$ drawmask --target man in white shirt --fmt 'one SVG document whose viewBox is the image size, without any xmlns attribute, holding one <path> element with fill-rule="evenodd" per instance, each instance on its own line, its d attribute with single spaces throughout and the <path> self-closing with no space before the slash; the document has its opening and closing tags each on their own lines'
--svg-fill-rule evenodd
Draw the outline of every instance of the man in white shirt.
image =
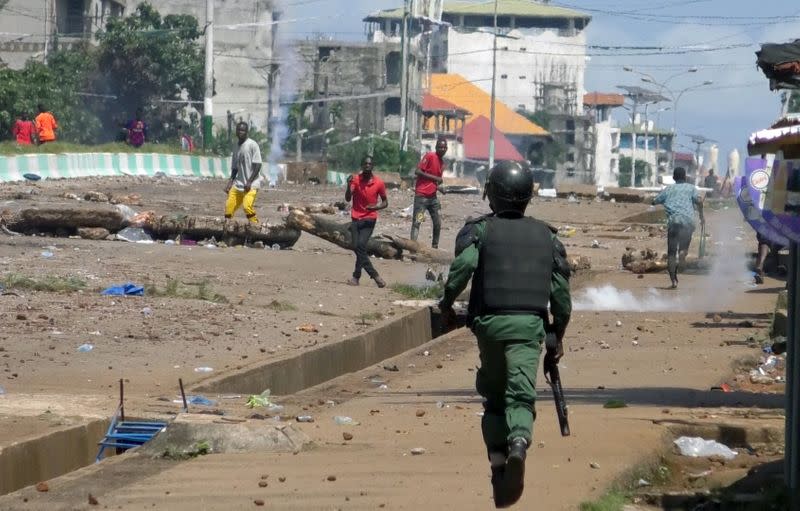
<svg viewBox="0 0 800 511">
<path fill-rule="evenodd" d="M 249 125 L 244 122 L 239 122 L 236 128 L 236 132 L 238 140 L 238 147 L 233 150 L 231 176 L 225 190 L 228 196 L 225 207 L 225 219 L 231 219 L 238 208 L 243 207 L 245 213 L 248 220 L 255 225 L 259 223 L 254 206 L 257 191 L 262 181 L 261 172 L 262 162 L 260 149 L 257 143 L 248 137 Z"/>
</svg>

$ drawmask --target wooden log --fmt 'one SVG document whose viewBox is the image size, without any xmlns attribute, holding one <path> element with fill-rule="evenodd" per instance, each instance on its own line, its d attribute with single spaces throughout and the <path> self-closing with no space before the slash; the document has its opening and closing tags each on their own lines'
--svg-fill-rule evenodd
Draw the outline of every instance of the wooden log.
<svg viewBox="0 0 800 511">
<path fill-rule="evenodd" d="M 101 227 L 113 232 L 122 229 L 125 225 L 125 220 L 123 214 L 113 206 L 93 205 L 65 205 L 61 206 L 35 207 L 22 209 L 18 211 L 9 213 L 4 219 L 8 229 L 26 234 L 48 232 L 63 235 L 74 235 L 80 227 Z"/>
<path fill-rule="evenodd" d="M 367 247 L 368 254 L 388 259 L 401 259 L 404 255 L 412 259 L 422 262 L 448 264 L 454 259 L 446 252 L 425 247 L 414 241 L 400 237 L 385 235 L 370 238 Z M 295 208 L 287 217 L 286 225 L 312 234 L 351 251 L 353 247 L 348 223 L 339 223 L 327 218 L 307 213 Z"/>
<path fill-rule="evenodd" d="M 213 238 L 231 245 L 250 243 L 260 241 L 267 245 L 277 244 L 283 249 L 293 246 L 300 237 L 300 231 L 285 225 L 271 225 L 261 224 L 255 225 L 247 221 L 227 220 L 216 217 L 203 217 L 183 215 L 165 215 L 152 217 L 143 227 L 158 239 L 170 239 L 178 236 L 194 240 L 200 240 Z"/>
</svg>

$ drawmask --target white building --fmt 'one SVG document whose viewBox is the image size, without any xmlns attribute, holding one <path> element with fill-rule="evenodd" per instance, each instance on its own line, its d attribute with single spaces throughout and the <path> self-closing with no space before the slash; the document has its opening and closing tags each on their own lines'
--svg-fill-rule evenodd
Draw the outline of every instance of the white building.
<svg viewBox="0 0 800 511">
<path fill-rule="evenodd" d="M 592 161 L 590 165 L 594 172 L 593 180 L 594 184 L 605 187 L 618 186 L 621 131 L 611 116 L 611 109 L 624 106 L 624 96 L 620 94 L 592 92 L 584 96 L 584 106 L 588 115 L 592 116 L 592 127 L 590 132 L 593 148 Z"/>
<path fill-rule="evenodd" d="M 498 32 L 503 36 L 498 38 L 496 96 L 512 108 L 532 111 L 543 110 L 546 90 L 554 86 L 563 92 L 559 108 L 562 113 L 577 115 L 583 111 L 584 78 L 586 66 L 586 39 L 584 30 L 592 17 L 574 10 L 549 5 L 549 1 L 513 0 L 498 0 Z M 475 83 L 489 93 L 491 89 L 494 2 L 474 1 L 444 1 L 442 20 L 445 25 L 438 27 L 422 21 L 423 38 L 430 36 L 430 66 L 433 72 L 458 74 Z M 368 32 L 370 39 L 376 42 L 399 39 L 403 8 L 374 13 L 365 19 L 370 25 Z M 422 40 L 421 47 L 427 51 L 427 41 Z"/>
</svg>

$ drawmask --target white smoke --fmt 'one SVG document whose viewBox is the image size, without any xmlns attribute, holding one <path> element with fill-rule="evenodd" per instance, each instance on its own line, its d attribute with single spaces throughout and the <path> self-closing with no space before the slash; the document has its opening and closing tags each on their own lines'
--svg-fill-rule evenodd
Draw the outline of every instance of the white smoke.
<svg viewBox="0 0 800 511">
<path fill-rule="evenodd" d="M 738 211 L 728 210 L 715 215 L 708 220 L 707 229 L 711 235 L 707 240 L 707 253 L 711 266 L 709 271 L 694 277 L 694 283 L 678 275 L 680 283 L 677 290 L 660 291 L 652 288 L 635 292 L 617 288 L 610 284 L 586 289 L 573 300 L 573 309 L 580 311 L 683 312 L 712 312 L 726 309 L 740 297 L 739 292 L 753 286 L 753 274 L 747 270 L 747 240 L 753 238 L 749 228 L 744 226 L 742 218 Z M 689 259 L 698 257 L 697 235 L 690 247 Z M 669 282 L 665 271 L 663 275 L 665 286 Z"/>
<path fill-rule="evenodd" d="M 573 301 L 573 309 L 577 311 L 620 311 L 643 312 L 678 311 L 688 311 L 692 309 L 686 299 L 671 291 L 671 296 L 666 296 L 653 288 L 647 289 L 645 295 L 637 294 L 629 290 L 620 290 L 610 284 L 599 287 L 591 287 L 582 292 L 580 296 Z"/>
<path fill-rule="evenodd" d="M 268 174 L 271 187 L 276 185 L 279 175 L 279 169 L 278 165 L 284 157 L 283 145 L 289 135 L 288 116 L 291 101 L 296 97 L 296 88 L 298 65 L 298 59 L 296 50 L 288 34 L 281 24 L 273 24 L 273 35 L 276 39 L 272 58 L 279 63 L 279 79 L 271 91 L 272 97 L 270 98 L 276 113 L 269 112 L 270 142 L 270 151 L 268 157 Z M 286 12 L 281 6 L 281 2 L 276 2 L 275 12 Z"/>
</svg>

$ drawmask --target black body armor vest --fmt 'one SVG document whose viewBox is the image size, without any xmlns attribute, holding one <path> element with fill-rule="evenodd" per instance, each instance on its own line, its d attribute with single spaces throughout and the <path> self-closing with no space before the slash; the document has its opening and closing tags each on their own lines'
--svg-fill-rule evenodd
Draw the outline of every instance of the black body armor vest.
<svg viewBox="0 0 800 511">
<path fill-rule="evenodd" d="M 554 260 L 554 248 L 550 228 L 542 222 L 528 217 L 512 219 L 508 218 L 490 217 L 486 219 L 486 229 L 483 243 L 480 248 L 479 264 L 474 274 L 469 305 L 469 323 L 476 317 L 484 315 L 499 315 L 532 314 L 547 318 L 547 314 Z"/>
</svg>

